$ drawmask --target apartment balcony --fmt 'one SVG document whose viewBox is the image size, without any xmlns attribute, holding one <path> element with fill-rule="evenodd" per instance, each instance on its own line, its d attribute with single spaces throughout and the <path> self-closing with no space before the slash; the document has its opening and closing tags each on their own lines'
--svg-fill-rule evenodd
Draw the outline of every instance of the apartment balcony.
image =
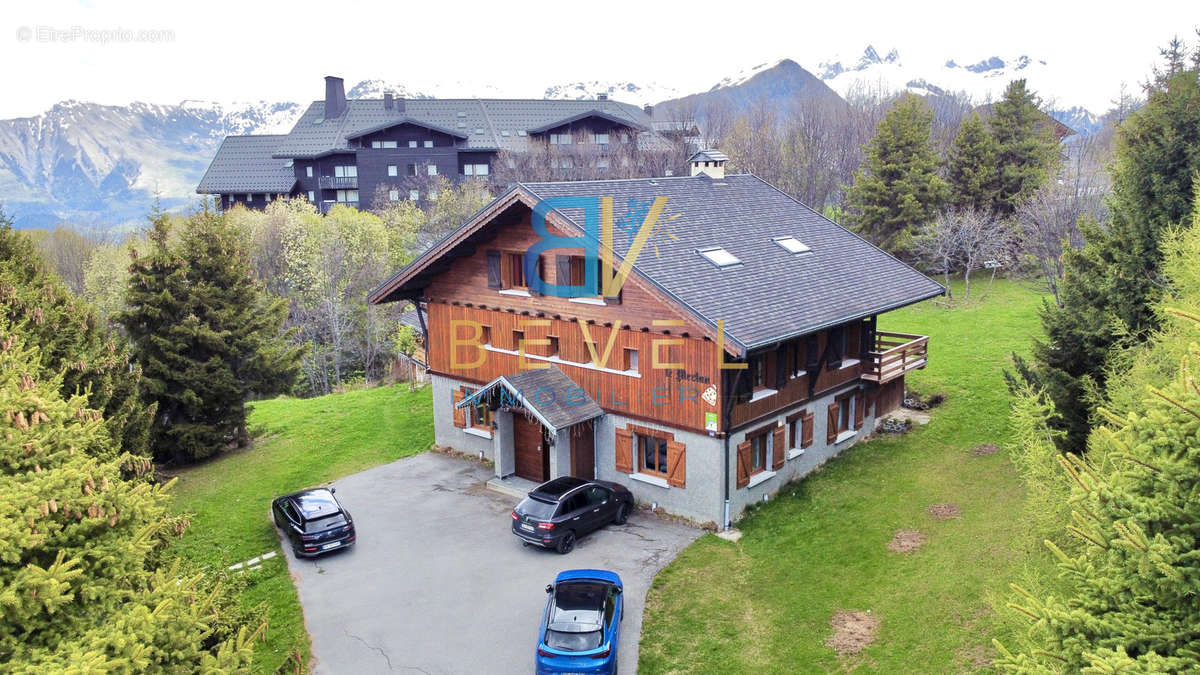
<svg viewBox="0 0 1200 675">
<path fill-rule="evenodd" d="M 358 177 L 353 177 L 320 176 L 318 181 L 320 189 L 358 189 Z"/>
<path fill-rule="evenodd" d="M 863 364 L 862 379 L 882 384 L 895 380 L 911 370 L 922 369 L 927 365 L 929 336 L 901 333 L 880 331 L 875 333 L 875 343 L 874 350 L 866 353 Z"/>
</svg>

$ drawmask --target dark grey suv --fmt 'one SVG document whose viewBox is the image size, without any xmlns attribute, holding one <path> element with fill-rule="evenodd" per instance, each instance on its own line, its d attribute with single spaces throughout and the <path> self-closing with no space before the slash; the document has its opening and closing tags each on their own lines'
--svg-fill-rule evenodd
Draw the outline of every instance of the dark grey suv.
<svg viewBox="0 0 1200 675">
<path fill-rule="evenodd" d="M 334 496 L 334 488 L 318 488 L 306 490 L 276 498 L 272 504 L 272 514 L 275 525 L 281 529 L 290 542 L 297 557 L 310 557 L 351 546 L 355 543 L 356 533 L 353 520 L 349 512 L 345 510 Z"/>
<path fill-rule="evenodd" d="M 554 549 L 563 554 L 570 552 L 578 538 L 611 522 L 623 525 L 634 507 L 632 494 L 623 486 L 608 481 L 586 480 L 574 477 L 561 477 L 542 484 L 530 492 L 527 498 L 520 502 L 512 513 L 512 532 L 525 543 Z"/>
</svg>

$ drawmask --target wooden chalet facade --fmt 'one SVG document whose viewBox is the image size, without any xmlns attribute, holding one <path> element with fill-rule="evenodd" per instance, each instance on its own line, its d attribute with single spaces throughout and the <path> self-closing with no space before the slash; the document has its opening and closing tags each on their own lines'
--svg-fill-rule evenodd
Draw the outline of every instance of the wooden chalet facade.
<svg viewBox="0 0 1200 675">
<path fill-rule="evenodd" d="M 877 314 L 939 294 L 942 287 L 754 177 L 723 175 L 723 158 L 709 171 L 695 157 L 693 177 L 516 185 L 370 295 L 369 302 L 413 301 L 420 307 L 434 395 L 436 442 L 493 459 L 498 477 L 515 476 L 538 482 L 566 474 L 617 481 L 628 486 L 639 500 L 697 520 L 721 523 L 871 432 L 875 417 L 899 405 L 905 372 L 926 365 L 927 337 L 876 331 Z M 525 255 L 541 238 L 533 228 L 534 208 L 543 199 L 611 197 L 616 218 L 611 247 L 615 266 L 628 258 L 632 269 L 620 291 L 605 297 L 603 284 L 586 280 L 583 248 L 545 250 L 532 264 L 544 283 L 591 287 L 576 297 L 558 297 L 525 278 Z M 582 236 L 584 217 L 574 208 L 554 208 L 544 217 L 548 235 Z M 645 222 L 643 206 L 659 198 L 665 206 L 640 253 L 630 254 L 637 228 Z M 839 269 L 845 283 L 817 277 Z M 802 242 L 799 248 L 778 242 L 779 236 Z"/>
</svg>

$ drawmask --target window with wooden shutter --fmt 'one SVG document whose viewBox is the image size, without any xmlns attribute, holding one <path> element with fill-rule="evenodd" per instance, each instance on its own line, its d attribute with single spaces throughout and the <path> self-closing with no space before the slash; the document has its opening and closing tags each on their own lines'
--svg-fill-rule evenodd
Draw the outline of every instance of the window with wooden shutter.
<svg viewBox="0 0 1200 675">
<path fill-rule="evenodd" d="M 855 397 L 854 408 L 854 421 L 853 425 L 856 430 L 860 429 L 863 425 L 865 402 L 865 397 L 864 393 L 860 391 Z"/>
<path fill-rule="evenodd" d="M 752 444 L 749 440 L 741 443 L 737 447 L 737 470 L 736 475 L 737 479 L 736 486 L 742 488 L 748 485 L 750 478 L 750 469 L 752 461 Z"/>
<path fill-rule="evenodd" d="M 777 426 L 773 433 L 772 464 L 772 470 L 778 470 L 783 467 L 786 457 L 786 427 L 782 426 Z"/>
<path fill-rule="evenodd" d="M 827 443 L 834 443 L 838 434 L 839 412 L 839 402 L 834 402 L 828 406 Z"/>
<path fill-rule="evenodd" d="M 815 417 L 814 413 L 809 412 L 804 415 L 802 419 L 802 427 L 801 448 L 806 448 L 812 446 L 814 435 Z"/>
<path fill-rule="evenodd" d="M 806 363 L 805 368 L 808 372 L 809 380 L 814 380 L 819 375 L 818 370 L 820 353 L 819 352 L 819 335 L 814 333 L 807 336 L 805 342 L 805 351 Z"/>
<path fill-rule="evenodd" d="M 844 326 L 839 325 L 831 329 L 828 334 L 828 344 L 827 349 L 829 370 L 835 370 L 839 368 L 844 357 L 845 339 L 845 335 Z"/>
<path fill-rule="evenodd" d="M 776 367 L 775 380 L 776 378 L 776 390 L 782 390 L 786 385 L 788 380 L 789 356 L 787 346 L 785 345 L 778 348 L 775 355 Z"/>
<path fill-rule="evenodd" d="M 493 289 L 502 289 L 501 270 L 501 255 L 499 251 L 495 250 L 489 250 L 486 254 L 487 270 L 488 288 Z"/>
<path fill-rule="evenodd" d="M 557 255 L 555 259 L 556 277 L 555 281 L 556 285 L 561 286 L 571 285 L 571 267 L 570 262 L 571 256 L 565 255 Z"/>
<path fill-rule="evenodd" d="M 667 462 L 668 466 L 667 480 L 669 485 L 682 488 L 686 486 L 686 451 L 685 444 L 677 441 L 668 441 L 667 446 L 668 458 Z"/>
<path fill-rule="evenodd" d="M 615 468 L 617 472 L 628 474 L 633 473 L 632 447 L 632 432 L 627 429 L 617 429 L 615 439 Z"/>
<path fill-rule="evenodd" d="M 456 405 L 465 399 L 465 394 L 461 388 L 453 390 L 452 394 L 453 416 L 453 422 L 456 427 L 463 428 L 467 427 L 466 420 L 466 412 L 465 408 L 461 408 Z"/>
</svg>

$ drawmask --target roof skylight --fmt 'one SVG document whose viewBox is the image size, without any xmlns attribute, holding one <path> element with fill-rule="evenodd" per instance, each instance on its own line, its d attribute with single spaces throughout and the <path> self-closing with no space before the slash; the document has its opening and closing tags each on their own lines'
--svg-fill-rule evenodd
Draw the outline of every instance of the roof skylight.
<svg viewBox="0 0 1200 675">
<path fill-rule="evenodd" d="M 740 260 L 726 249 L 719 247 L 710 247 L 712 248 L 699 249 L 696 251 L 714 264 L 722 268 L 741 264 Z"/>
<path fill-rule="evenodd" d="M 774 237 L 775 242 L 789 252 L 795 254 L 811 253 L 811 248 L 801 242 L 796 238 L 792 236 Z"/>
</svg>

